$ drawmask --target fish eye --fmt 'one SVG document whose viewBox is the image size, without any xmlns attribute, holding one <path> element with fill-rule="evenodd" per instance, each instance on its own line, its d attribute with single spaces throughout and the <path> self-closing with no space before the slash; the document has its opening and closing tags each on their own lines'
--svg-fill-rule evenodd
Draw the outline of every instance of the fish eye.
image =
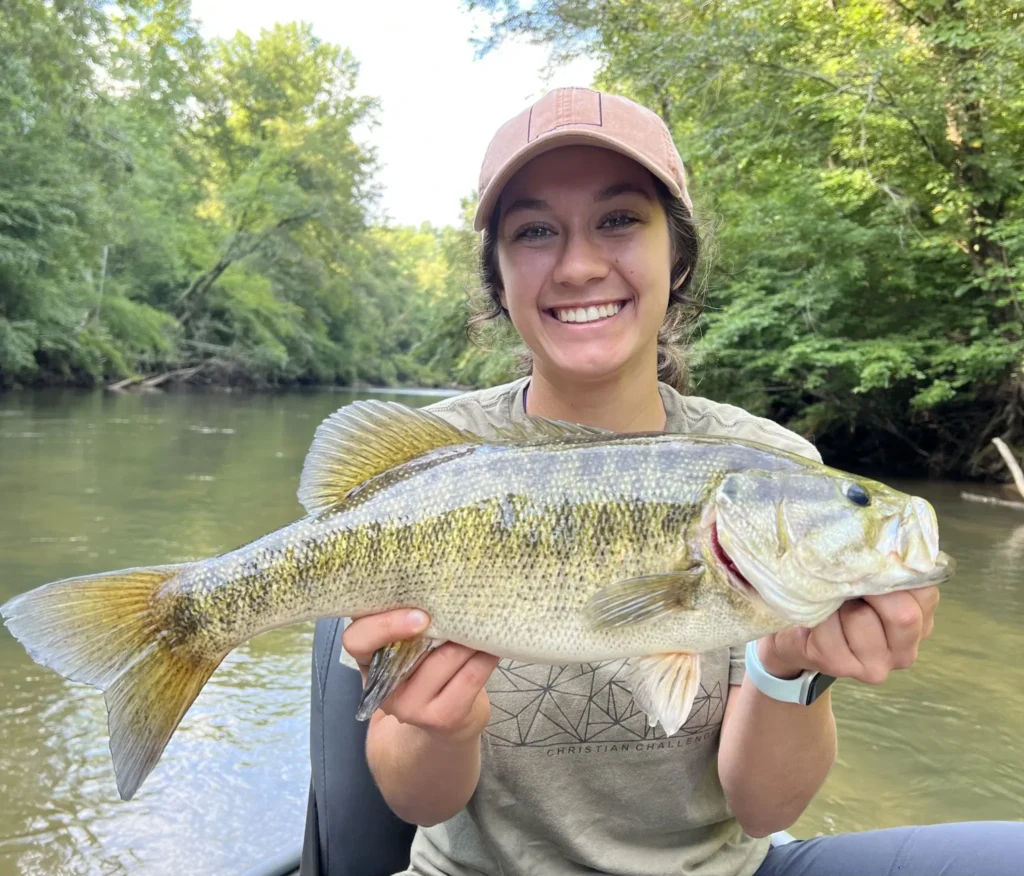
<svg viewBox="0 0 1024 876">
<path fill-rule="evenodd" d="M 870 504 L 870 498 L 866 490 L 858 484 L 849 484 L 846 489 L 845 494 L 848 499 L 858 506 L 865 507 Z"/>
</svg>

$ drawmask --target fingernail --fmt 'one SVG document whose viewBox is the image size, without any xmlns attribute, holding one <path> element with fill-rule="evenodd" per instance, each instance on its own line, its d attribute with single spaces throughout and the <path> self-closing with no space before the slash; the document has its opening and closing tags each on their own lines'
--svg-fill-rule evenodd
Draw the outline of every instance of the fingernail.
<svg viewBox="0 0 1024 876">
<path fill-rule="evenodd" d="M 426 613 L 420 610 L 410 610 L 407 616 L 409 621 L 416 629 L 418 631 L 425 629 L 429 624 L 429 619 Z"/>
</svg>

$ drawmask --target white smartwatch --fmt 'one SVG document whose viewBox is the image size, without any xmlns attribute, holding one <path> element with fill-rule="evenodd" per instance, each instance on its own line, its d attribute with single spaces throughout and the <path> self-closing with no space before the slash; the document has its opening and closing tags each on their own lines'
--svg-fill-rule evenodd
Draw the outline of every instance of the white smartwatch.
<svg viewBox="0 0 1024 876">
<path fill-rule="evenodd" d="M 798 677 L 791 679 L 781 679 L 769 673 L 764 667 L 759 656 L 756 641 L 747 642 L 745 651 L 746 673 L 756 688 L 764 694 L 778 701 L 795 704 L 810 705 L 835 681 L 835 677 L 814 671 L 805 671 Z"/>
</svg>

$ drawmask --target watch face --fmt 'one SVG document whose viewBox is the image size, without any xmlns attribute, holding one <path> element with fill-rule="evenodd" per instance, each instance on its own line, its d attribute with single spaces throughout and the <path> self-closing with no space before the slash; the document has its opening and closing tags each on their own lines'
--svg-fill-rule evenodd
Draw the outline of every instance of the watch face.
<svg viewBox="0 0 1024 876">
<path fill-rule="evenodd" d="M 806 705 L 809 705 L 817 699 L 835 682 L 836 678 L 822 673 L 818 673 L 810 680 L 807 693 Z"/>
</svg>

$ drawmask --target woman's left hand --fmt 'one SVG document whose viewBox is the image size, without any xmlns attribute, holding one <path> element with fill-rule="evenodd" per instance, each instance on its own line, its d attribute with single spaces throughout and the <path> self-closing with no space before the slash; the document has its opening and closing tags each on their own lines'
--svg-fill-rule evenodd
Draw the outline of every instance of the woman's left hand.
<svg viewBox="0 0 1024 876">
<path fill-rule="evenodd" d="M 758 644 L 759 654 L 767 671 L 780 678 L 795 677 L 805 670 L 817 671 L 840 678 L 853 678 L 869 684 L 882 684 L 893 669 L 907 669 L 917 658 L 918 646 L 933 630 L 935 611 L 939 601 L 938 587 L 932 586 L 848 601 L 822 623 L 811 629 L 793 626 L 761 639 Z"/>
</svg>

